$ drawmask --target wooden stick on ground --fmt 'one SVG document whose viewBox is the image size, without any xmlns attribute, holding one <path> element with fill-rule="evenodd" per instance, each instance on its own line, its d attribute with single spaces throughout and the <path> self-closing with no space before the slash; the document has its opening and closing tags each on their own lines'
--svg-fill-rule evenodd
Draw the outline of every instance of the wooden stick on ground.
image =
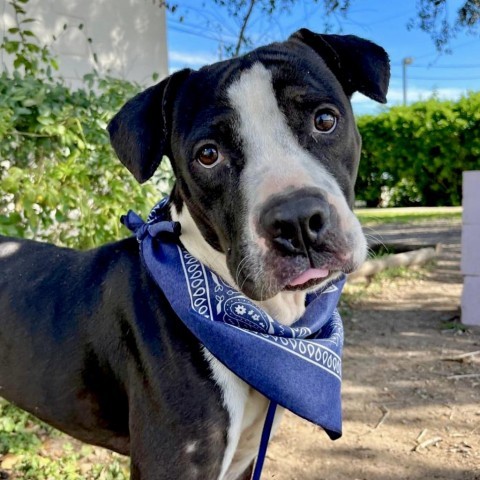
<svg viewBox="0 0 480 480">
<path fill-rule="evenodd" d="M 383 404 L 381 407 L 383 414 L 382 416 L 373 429 L 374 430 L 375 430 L 381 426 L 386 420 L 390 414 L 390 412 Z"/>
<path fill-rule="evenodd" d="M 412 451 L 418 451 L 427 447 L 436 445 L 442 441 L 443 439 L 440 437 L 434 437 L 432 438 L 427 440 L 419 444 L 412 449 Z"/>
<path fill-rule="evenodd" d="M 480 377 L 480 373 L 474 373 L 470 374 L 461 374 L 449 376 L 448 375 L 447 379 L 453 379 L 472 378 L 478 378 Z"/>
<path fill-rule="evenodd" d="M 424 428 L 420 433 L 417 438 L 416 440 L 417 442 L 421 442 L 421 439 L 424 437 L 428 430 L 427 428 Z"/>
<path fill-rule="evenodd" d="M 480 349 L 476 351 L 469 352 L 462 354 L 456 355 L 449 357 L 442 358 L 443 361 L 459 361 L 461 362 L 465 360 L 465 359 L 469 359 L 474 356 L 479 355 L 480 355 Z"/>
<path fill-rule="evenodd" d="M 438 248 L 429 247 L 402 253 L 389 255 L 378 258 L 367 260 L 359 269 L 348 276 L 348 281 L 364 277 L 370 277 L 383 270 L 394 267 L 411 266 L 420 265 L 424 264 L 436 256 L 438 252 Z"/>
</svg>

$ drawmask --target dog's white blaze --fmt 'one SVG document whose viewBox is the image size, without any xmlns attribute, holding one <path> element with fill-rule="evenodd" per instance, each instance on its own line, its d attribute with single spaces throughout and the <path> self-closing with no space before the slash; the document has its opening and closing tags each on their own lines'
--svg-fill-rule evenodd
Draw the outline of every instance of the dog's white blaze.
<svg viewBox="0 0 480 480">
<path fill-rule="evenodd" d="M 242 186 L 250 202 L 256 205 L 264 202 L 270 195 L 281 192 L 287 187 L 304 187 L 313 186 L 321 188 L 337 196 L 343 196 L 336 181 L 316 159 L 300 146 L 285 117 L 280 109 L 273 89 L 271 72 L 260 63 L 256 63 L 250 69 L 243 72 L 238 80 L 229 87 L 227 94 L 232 106 L 239 117 L 238 131 L 245 149 L 246 162 L 242 175 Z"/>
<path fill-rule="evenodd" d="M 2 244 L 0 244 L 0 258 L 5 258 L 10 256 L 16 253 L 20 249 L 21 245 L 19 242 L 15 242 L 11 241 L 13 242 L 6 242 Z"/>
<path fill-rule="evenodd" d="M 247 210 L 252 217 L 254 212 L 268 197 L 282 192 L 289 188 L 296 189 L 303 187 L 317 187 L 324 191 L 330 204 L 336 209 L 340 219 L 340 228 L 352 235 L 354 247 L 353 258 L 355 263 L 360 264 L 366 256 L 366 241 L 358 221 L 349 208 L 343 193 L 334 177 L 323 167 L 319 161 L 299 144 L 278 104 L 273 87 L 271 72 L 258 62 L 242 73 L 238 80 L 231 85 L 226 93 L 239 118 L 238 131 L 245 149 L 245 167 L 242 173 L 241 186 L 248 203 Z M 262 245 L 255 228 L 250 228 L 246 233 L 248 241 L 262 249 Z"/>
</svg>

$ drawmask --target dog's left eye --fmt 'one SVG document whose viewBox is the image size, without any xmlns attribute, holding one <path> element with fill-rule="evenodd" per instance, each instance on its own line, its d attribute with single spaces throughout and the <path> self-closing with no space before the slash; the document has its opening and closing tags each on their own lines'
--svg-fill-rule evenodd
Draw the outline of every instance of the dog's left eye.
<svg viewBox="0 0 480 480">
<path fill-rule="evenodd" d="M 315 112 L 314 122 L 316 130 L 322 133 L 331 133 L 335 128 L 337 124 L 337 116 L 332 110 L 328 109 L 322 109 Z"/>
<path fill-rule="evenodd" d="M 211 168 L 215 166 L 223 160 L 223 155 L 219 152 L 217 147 L 212 144 L 208 144 L 201 147 L 197 152 L 195 158 L 203 167 L 207 168 Z"/>
</svg>

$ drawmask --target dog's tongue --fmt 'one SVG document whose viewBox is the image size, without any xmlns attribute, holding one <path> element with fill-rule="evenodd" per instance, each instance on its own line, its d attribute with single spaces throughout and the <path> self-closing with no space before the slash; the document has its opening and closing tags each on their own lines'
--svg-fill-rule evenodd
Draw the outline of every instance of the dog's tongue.
<svg viewBox="0 0 480 480">
<path fill-rule="evenodd" d="M 313 279 L 323 278 L 329 275 L 329 270 L 324 268 L 321 269 L 311 268 L 301 274 L 301 275 L 290 282 L 289 286 L 296 286 L 301 285 Z"/>
</svg>

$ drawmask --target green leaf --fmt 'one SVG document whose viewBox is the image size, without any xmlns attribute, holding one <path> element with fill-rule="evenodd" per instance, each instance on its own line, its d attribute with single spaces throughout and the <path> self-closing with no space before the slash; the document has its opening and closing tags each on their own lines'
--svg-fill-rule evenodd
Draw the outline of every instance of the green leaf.
<svg viewBox="0 0 480 480">
<path fill-rule="evenodd" d="M 26 11 L 16 3 L 11 4 L 15 11 L 18 15 L 26 14 Z M 24 3 L 26 3 L 25 1 Z"/>
<path fill-rule="evenodd" d="M 3 47 L 7 53 L 12 54 L 13 54 L 17 52 L 19 48 L 20 42 L 16 41 L 6 41 L 3 45 Z"/>
</svg>

